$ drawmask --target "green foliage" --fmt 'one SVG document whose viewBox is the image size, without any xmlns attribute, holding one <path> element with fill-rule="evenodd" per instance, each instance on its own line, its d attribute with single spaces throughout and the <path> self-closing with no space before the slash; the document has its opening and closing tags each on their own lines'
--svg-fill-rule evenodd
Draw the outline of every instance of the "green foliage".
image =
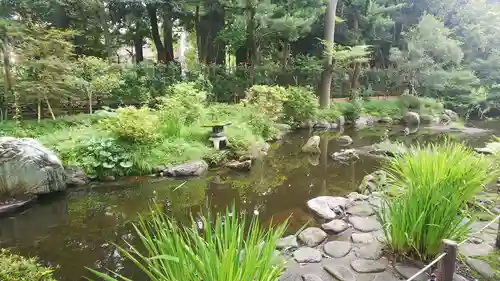
<svg viewBox="0 0 500 281">
<path fill-rule="evenodd" d="M 94 178 L 98 177 L 119 175 L 121 176 L 129 174 L 134 163 L 132 161 L 127 151 L 112 138 L 92 138 L 83 143 L 82 142 L 75 152 L 78 156 L 76 166 L 81 167 L 85 170 L 89 177 Z"/>
<path fill-rule="evenodd" d="M 353 122 L 357 120 L 364 112 L 364 110 L 363 105 L 361 101 L 356 101 L 352 102 L 338 103 L 336 105 L 343 116 L 345 117 L 346 121 Z"/>
<path fill-rule="evenodd" d="M 181 227 L 169 218 L 160 209 L 152 209 L 151 218 L 147 219 L 142 218 L 135 228 L 146 251 L 142 252 L 136 248 L 130 245 L 130 250 L 121 249 L 122 254 L 131 261 L 152 280 L 192 281 L 203 280 L 207 281 L 228 280 L 238 280 L 245 281 L 262 280 L 277 281 L 286 264 L 275 253 L 276 244 L 286 230 L 286 223 L 272 229 L 264 229 L 255 218 L 248 222 L 245 215 L 237 216 L 234 206 L 232 210 L 226 210 L 225 214 L 218 214 L 213 222 L 211 216 L 201 217 L 192 221 L 191 226 Z M 117 278 L 91 270 L 98 276 L 106 280 L 129 280 L 119 274 Z"/>
<path fill-rule="evenodd" d="M 138 109 L 134 107 L 123 107 L 125 108 L 120 108 L 115 111 L 116 114 L 111 114 L 100 122 L 101 127 L 118 138 L 131 143 L 146 143 L 154 141 L 158 138 L 157 129 L 160 124 L 160 120 L 150 109 L 145 107 Z"/>
<path fill-rule="evenodd" d="M 24 281 L 28 280 L 39 281 L 56 281 L 53 276 L 54 269 L 41 265 L 36 258 L 25 258 L 21 256 L 11 253 L 4 249 L 0 249 L 0 280 L 17 281 Z"/>
<path fill-rule="evenodd" d="M 467 234 L 470 223 L 464 223 L 467 216 L 467 203 L 488 183 L 498 174 L 492 163 L 489 159 L 477 155 L 472 150 L 461 144 L 453 143 L 448 140 L 443 143 L 412 147 L 410 151 L 402 154 L 386 164 L 385 169 L 391 176 L 394 183 L 392 189 L 399 192 L 395 197 L 387 198 L 386 204 L 382 210 L 380 216 L 389 245 L 396 253 L 417 257 L 423 260 L 429 260 L 433 258 L 439 253 L 442 239 L 448 239 L 459 241 Z"/>
<path fill-rule="evenodd" d="M 247 90 L 246 99 L 249 104 L 255 105 L 265 112 L 272 120 L 279 120 L 283 113 L 283 104 L 287 98 L 287 93 L 285 88 L 278 86 L 274 86 L 256 85 Z"/>
<path fill-rule="evenodd" d="M 310 120 L 317 115 L 319 107 L 318 100 L 316 96 L 312 90 L 308 88 L 298 87 L 289 87 L 286 89 L 287 93 L 286 100 L 283 105 L 284 120 L 288 123 L 293 124 L 298 124 L 298 123 Z"/>
<path fill-rule="evenodd" d="M 383 117 L 388 116 L 394 118 L 399 118 L 403 116 L 402 109 L 398 101 L 396 100 L 371 100 L 363 102 L 364 112 L 368 115 L 372 116 L 376 116 Z"/>
</svg>

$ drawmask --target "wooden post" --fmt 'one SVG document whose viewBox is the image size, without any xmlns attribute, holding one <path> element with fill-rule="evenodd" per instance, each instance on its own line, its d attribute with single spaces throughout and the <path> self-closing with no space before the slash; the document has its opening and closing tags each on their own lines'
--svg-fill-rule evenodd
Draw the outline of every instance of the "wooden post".
<svg viewBox="0 0 500 281">
<path fill-rule="evenodd" d="M 453 277 L 455 273 L 456 266 L 455 266 L 457 255 L 457 250 L 458 246 L 456 242 L 445 238 L 442 242 L 443 253 L 447 253 L 439 263 L 438 278 L 439 281 L 453 281 Z"/>
<path fill-rule="evenodd" d="M 496 244 L 495 244 L 497 249 L 500 249 L 500 220 L 499 218 L 498 227 L 497 236 L 496 240 Z"/>
</svg>

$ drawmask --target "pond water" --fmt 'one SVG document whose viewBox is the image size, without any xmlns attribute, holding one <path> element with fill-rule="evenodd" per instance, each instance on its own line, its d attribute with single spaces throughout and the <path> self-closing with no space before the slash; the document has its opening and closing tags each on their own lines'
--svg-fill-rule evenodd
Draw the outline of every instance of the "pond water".
<svg viewBox="0 0 500 281">
<path fill-rule="evenodd" d="M 81 188 L 44 198 L 24 212 L 0 219 L 0 248 L 9 248 L 18 253 L 30 256 L 36 255 L 45 263 L 55 266 L 61 265 L 55 276 L 62 281 L 84 280 L 83 276 L 92 277 L 85 267 L 118 270 L 135 281 L 147 280 L 120 256 L 114 244 L 124 245 L 124 241 L 133 242 L 136 238 L 130 223 L 138 219 L 139 214 L 146 214 L 153 199 L 162 204 L 170 215 L 181 221 L 187 221 L 191 213 L 195 215 L 206 212 L 207 208 L 220 212 L 235 202 L 238 210 L 259 218 L 263 222 L 280 222 L 290 217 L 290 232 L 294 232 L 308 222 L 314 224 L 314 219 L 307 209 L 306 201 L 320 195 L 345 195 L 356 190 L 365 175 L 374 171 L 379 167 L 379 161 L 369 157 L 361 157 L 355 164 L 345 165 L 334 161 L 329 155 L 343 148 L 335 141 L 335 136 L 346 134 L 354 139 L 353 148 L 380 142 L 386 127 L 377 128 L 357 131 L 332 132 L 322 136 L 321 148 L 323 153 L 315 157 L 300 153 L 301 147 L 311 135 L 308 131 L 295 132 L 288 135 L 281 141 L 272 145 L 268 155 L 255 163 L 250 173 L 239 173 L 220 169 L 209 172 L 206 177 L 186 181 L 181 187 L 176 188 L 185 181 L 137 178 L 121 183 Z M 437 141 L 444 135 L 465 141 L 475 146 L 481 146 L 491 138 L 491 134 L 465 137 L 459 134 L 413 134 L 403 137 L 398 127 L 391 127 L 391 139 L 397 139 L 407 143 Z M 494 133 L 500 131 L 500 121 L 473 124 L 474 126 L 492 129 Z"/>
</svg>

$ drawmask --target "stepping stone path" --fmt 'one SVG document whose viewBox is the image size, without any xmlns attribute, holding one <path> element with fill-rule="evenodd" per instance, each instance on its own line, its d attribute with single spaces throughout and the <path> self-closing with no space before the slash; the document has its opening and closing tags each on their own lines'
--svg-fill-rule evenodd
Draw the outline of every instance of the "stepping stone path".
<svg viewBox="0 0 500 281">
<path fill-rule="evenodd" d="M 374 243 L 363 245 L 359 248 L 356 249 L 355 252 L 356 257 L 366 259 L 374 260 L 378 260 L 382 255 L 382 246 L 379 242 L 374 242 Z"/>
<path fill-rule="evenodd" d="M 312 247 L 316 246 L 320 244 L 327 238 L 327 234 L 322 230 L 320 228 L 314 227 L 309 227 L 302 231 L 298 236 L 301 241 L 306 245 L 310 247 Z"/>
<path fill-rule="evenodd" d="M 352 206 L 347 209 L 347 213 L 355 216 L 366 217 L 373 215 L 375 213 L 373 207 L 371 206 L 367 203 L 359 203 L 357 204 Z"/>
<path fill-rule="evenodd" d="M 336 278 L 341 281 L 356 281 L 356 278 L 354 273 L 348 268 L 344 266 L 328 264 L 324 266 L 324 269 L 329 273 Z"/>
<path fill-rule="evenodd" d="M 340 258 L 346 256 L 351 250 L 352 246 L 350 242 L 344 241 L 332 241 L 325 244 L 324 249 L 325 253 L 330 256 L 334 258 Z"/>
<path fill-rule="evenodd" d="M 353 226 L 356 229 L 363 232 L 370 232 L 374 231 L 379 230 L 381 229 L 381 225 L 377 220 L 375 216 L 368 217 L 350 216 L 348 220 Z"/>
<path fill-rule="evenodd" d="M 480 274 L 481 276 L 489 278 L 494 276 L 495 272 L 491 266 L 486 262 L 482 260 L 474 259 L 467 259 L 466 261 L 469 266 Z"/>
<path fill-rule="evenodd" d="M 397 272 L 406 279 L 408 279 L 419 271 L 420 271 L 420 268 L 419 268 L 412 266 L 400 264 L 396 264 L 394 268 L 395 268 L 396 272 Z M 427 273 L 423 273 L 414 279 L 416 281 L 426 281 L 430 278 L 429 277 Z"/>
<path fill-rule="evenodd" d="M 290 235 L 280 239 L 277 244 L 277 248 L 280 249 L 286 249 L 293 248 L 297 248 L 298 246 L 297 238 L 293 235 Z"/>
<path fill-rule="evenodd" d="M 351 239 L 354 243 L 359 244 L 369 244 L 374 242 L 375 241 L 375 237 L 370 233 L 353 233 L 351 237 Z"/>
<path fill-rule="evenodd" d="M 279 240 L 276 247 L 281 250 L 289 250 L 294 259 L 289 259 L 285 272 L 280 277 L 279 281 L 396 281 L 405 280 L 414 275 L 420 269 L 411 265 L 399 264 L 389 267 L 389 262 L 387 258 L 382 256 L 386 238 L 381 225 L 374 214 L 382 204 L 381 196 L 375 192 L 368 196 L 353 192 L 347 198 L 330 196 L 321 196 L 310 200 L 306 203 L 311 211 L 325 220 L 321 227 L 309 227 L 302 231 L 298 236 L 290 235 Z M 476 234 L 466 243 L 459 247 L 459 252 L 466 257 L 467 264 L 486 279 L 495 278 L 496 269 L 480 258 L 493 253 L 498 224 L 494 223 L 484 232 Z M 488 222 L 474 221 L 471 225 L 471 233 L 476 232 Z M 429 281 L 428 273 L 424 273 L 417 277 L 415 281 Z M 453 281 L 468 281 L 463 277 L 456 274 Z M 340 241 L 326 241 L 329 234 L 339 234 L 331 237 Z"/>
<path fill-rule="evenodd" d="M 320 277 L 314 274 L 304 274 L 302 277 L 303 281 L 322 281 L 324 280 Z"/>
<path fill-rule="evenodd" d="M 337 217 L 337 214 L 333 210 L 340 208 L 340 209 L 344 209 L 349 202 L 347 198 L 342 197 L 324 196 L 319 196 L 308 201 L 307 204 L 310 209 L 319 216 L 324 219 L 331 220 Z"/>
<path fill-rule="evenodd" d="M 296 261 L 300 263 L 316 263 L 321 261 L 322 257 L 322 255 L 320 251 L 316 249 L 308 247 L 302 247 L 294 252 L 293 251 L 293 256 Z"/>
<path fill-rule="evenodd" d="M 328 223 L 322 224 L 322 228 L 326 231 L 330 231 L 335 233 L 339 233 L 344 231 L 348 229 L 349 227 L 349 226 L 346 222 L 342 220 L 334 219 Z"/>
<path fill-rule="evenodd" d="M 358 259 L 351 262 L 351 266 L 356 272 L 361 273 L 377 273 L 385 271 L 388 265 L 388 260 L 384 258 L 383 258 L 379 260 L 374 260 Z"/>
</svg>

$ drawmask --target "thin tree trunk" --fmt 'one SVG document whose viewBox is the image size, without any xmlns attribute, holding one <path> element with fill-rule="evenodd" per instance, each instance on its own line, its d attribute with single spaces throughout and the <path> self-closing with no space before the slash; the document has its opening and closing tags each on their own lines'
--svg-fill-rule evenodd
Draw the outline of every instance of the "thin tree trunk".
<svg viewBox="0 0 500 281">
<path fill-rule="evenodd" d="M 53 120 L 56 120 L 55 116 L 49 101 L 46 96 L 45 98 L 46 104 L 49 111 Z"/>
<path fill-rule="evenodd" d="M 351 94 L 350 96 L 351 100 L 355 100 L 357 97 L 358 80 L 360 75 L 361 69 L 361 63 L 359 62 L 354 62 L 353 65 L 353 73 L 352 73 L 350 89 Z"/>
<path fill-rule="evenodd" d="M 37 122 L 39 123 L 41 119 L 41 100 L 38 96 L 37 103 Z"/>
<path fill-rule="evenodd" d="M 250 82 L 252 86 L 255 82 L 255 66 L 258 62 L 257 61 L 257 44 L 255 36 L 255 19 L 256 9 L 252 5 L 251 1 L 247 0 L 247 7 L 246 7 L 248 15 L 247 22 L 247 41 L 248 55 L 250 66 Z"/>
<path fill-rule="evenodd" d="M 4 42 L 2 45 L 3 62 L 5 78 L 6 92 L 12 94 L 15 98 L 15 92 L 14 94 L 13 86 L 12 75 L 10 67 L 10 56 L 9 51 L 7 46 L 7 42 Z M 3 94 L 1 98 L 1 103 L 0 105 L 2 109 L 2 111 L 5 107 L 5 104 L 6 98 Z M 18 106 L 18 105 L 15 101 L 14 105 L 16 112 L 19 111 Z"/>
<path fill-rule="evenodd" d="M 320 94 L 320 104 L 321 108 L 328 108 L 330 103 L 330 98 L 333 64 L 333 55 L 329 49 L 326 53 L 324 69 L 322 75 L 321 79 Z M 327 44 L 326 48 L 333 48 L 334 42 L 335 23 L 336 15 L 336 8 L 338 0 L 329 0 L 327 10 L 327 14 L 325 28 L 325 33 L 324 37 Z"/>
<path fill-rule="evenodd" d="M 111 46 L 112 46 L 111 39 L 111 35 L 109 29 L 109 25 L 107 19 L 108 17 L 104 3 L 101 1 L 101 7 L 99 7 L 99 17 L 101 25 L 102 25 L 104 38 L 104 43 L 106 51 L 108 62 L 112 61 L 113 54 Z"/>
<path fill-rule="evenodd" d="M 140 63 L 144 60 L 143 49 L 143 37 L 138 34 L 136 34 L 136 35 L 134 38 L 134 45 L 135 57 L 135 61 L 137 64 Z"/>
<path fill-rule="evenodd" d="M 92 115 L 93 113 L 93 98 L 92 91 L 88 90 L 87 89 L 88 94 L 89 106 L 89 114 Z"/>
<path fill-rule="evenodd" d="M 151 4 L 147 4 L 149 5 L 146 5 L 148 15 L 150 20 L 151 28 L 151 35 L 157 51 L 157 55 L 158 61 L 164 63 L 167 61 L 166 50 L 161 40 L 161 38 L 159 32 L 158 23 L 157 12 L 157 8 Z"/>
</svg>

